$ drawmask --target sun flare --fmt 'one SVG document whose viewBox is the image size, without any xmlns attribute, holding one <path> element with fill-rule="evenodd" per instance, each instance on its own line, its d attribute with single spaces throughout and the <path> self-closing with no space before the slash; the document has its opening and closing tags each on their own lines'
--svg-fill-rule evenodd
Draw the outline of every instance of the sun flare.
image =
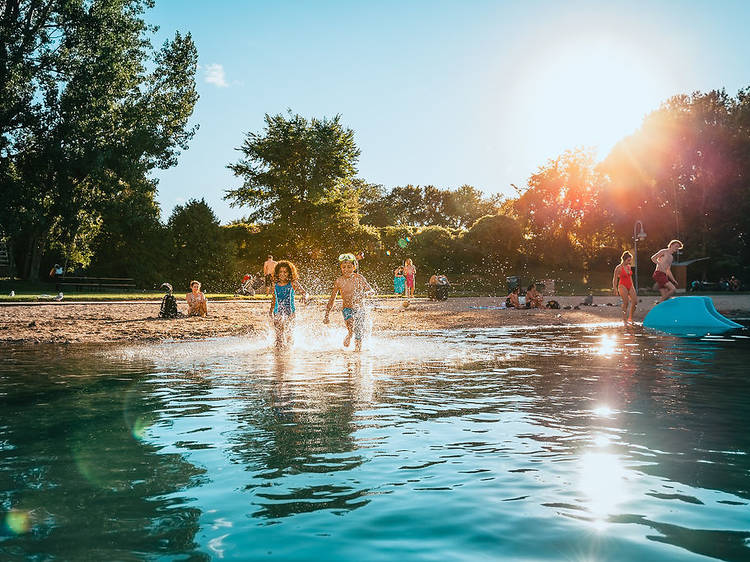
<svg viewBox="0 0 750 562">
<path fill-rule="evenodd" d="M 666 90 L 663 74 L 653 53 L 647 53 L 638 47 L 618 43 L 608 38 L 582 38 L 566 45 L 546 46 L 528 60 L 524 79 L 520 85 L 519 106 L 527 123 L 528 140 L 537 153 L 540 147 L 550 156 L 566 149 L 581 146 L 597 147 L 603 155 L 621 138 L 637 129 L 645 115 L 659 106 Z"/>
</svg>

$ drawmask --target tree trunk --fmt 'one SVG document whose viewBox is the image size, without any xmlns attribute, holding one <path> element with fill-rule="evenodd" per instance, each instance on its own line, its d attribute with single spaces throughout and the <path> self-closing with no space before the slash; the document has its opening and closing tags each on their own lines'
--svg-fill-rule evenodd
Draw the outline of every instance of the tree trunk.
<svg viewBox="0 0 750 562">
<path fill-rule="evenodd" d="M 16 267 L 14 251 L 14 246 L 13 242 L 10 238 L 7 244 L 7 248 L 9 264 L 9 277 L 11 281 L 15 280 Z"/>
<path fill-rule="evenodd" d="M 29 268 L 27 278 L 31 281 L 39 281 L 40 277 L 40 269 L 43 244 L 43 237 L 34 236 L 30 241 L 30 251 Z"/>
</svg>

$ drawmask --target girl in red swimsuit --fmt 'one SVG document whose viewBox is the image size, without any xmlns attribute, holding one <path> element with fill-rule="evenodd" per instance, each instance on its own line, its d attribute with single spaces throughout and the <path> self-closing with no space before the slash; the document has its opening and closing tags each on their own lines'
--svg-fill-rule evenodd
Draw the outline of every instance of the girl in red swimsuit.
<svg viewBox="0 0 750 562">
<path fill-rule="evenodd" d="M 632 256 L 627 250 L 622 254 L 620 264 L 614 269 L 613 280 L 613 292 L 620 295 L 622 300 L 623 320 L 624 324 L 632 323 L 633 316 L 637 303 L 637 296 L 633 284 L 632 277 L 633 273 L 631 268 Z"/>
</svg>

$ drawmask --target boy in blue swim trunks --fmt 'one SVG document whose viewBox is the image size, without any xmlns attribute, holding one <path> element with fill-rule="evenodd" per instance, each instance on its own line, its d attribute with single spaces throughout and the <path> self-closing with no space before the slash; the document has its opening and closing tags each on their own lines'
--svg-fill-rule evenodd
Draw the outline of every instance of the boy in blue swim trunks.
<svg viewBox="0 0 750 562">
<path fill-rule="evenodd" d="M 341 276 L 336 280 L 332 289 L 330 298 L 327 304 L 323 322 L 328 325 L 330 311 L 334 304 L 337 294 L 341 294 L 343 307 L 342 312 L 348 332 L 343 342 L 345 347 L 349 347 L 352 337 L 354 337 L 356 351 L 361 351 L 363 335 L 367 320 L 367 316 L 364 307 L 364 298 L 375 293 L 363 276 L 356 272 L 358 262 L 353 254 L 343 254 L 339 256 Z"/>
</svg>

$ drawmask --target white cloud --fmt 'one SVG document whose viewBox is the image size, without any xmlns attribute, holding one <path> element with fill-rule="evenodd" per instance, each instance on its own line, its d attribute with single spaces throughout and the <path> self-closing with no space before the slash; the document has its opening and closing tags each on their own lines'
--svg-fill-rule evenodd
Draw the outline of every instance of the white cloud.
<svg viewBox="0 0 750 562">
<path fill-rule="evenodd" d="M 226 79 L 225 72 L 222 64 L 213 63 L 206 66 L 205 77 L 205 83 L 213 84 L 219 87 L 228 87 L 229 85 Z"/>
</svg>

